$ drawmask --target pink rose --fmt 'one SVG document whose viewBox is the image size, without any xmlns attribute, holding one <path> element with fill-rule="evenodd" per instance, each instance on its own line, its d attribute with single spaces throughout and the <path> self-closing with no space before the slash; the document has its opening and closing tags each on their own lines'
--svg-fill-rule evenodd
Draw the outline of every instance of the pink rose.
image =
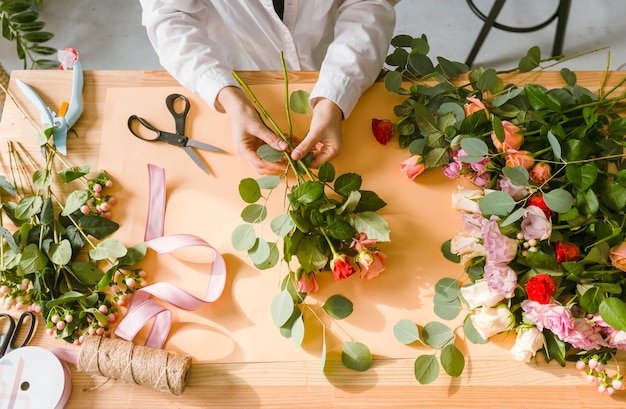
<svg viewBox="0 0 626 409">
<path fill-rule="evenodd" d="M 571 344 L 574 348 L 587 350 L 599 349 L 607 345 L 606 344 L 600 333 L 597 331 L 593 321 L 586 318 L 575 318 L 573 321 L 573 327 L 569 334 L 561 339 L 565 342 Z"/>
<path fill-rule="evenodd" d="M 443 166 L 443 169 L 444 175 L 450 179 L 455 179 L 459 177 L 461 173 L 462 166 L 461 165 L 458 161 L 453 161 Z"/>
<path fill-rule="evenodd" d="M 524 198 L 529 195 L 529 189 L 525 186 L 519 186 L 512 184 L 508 178 L 504 176 L 501 176 L 498 181 L 499 187 L 500 190 L 510 195 L 514 200 L 520 200 Z"/>
<path fill-rule="evenodd" d="M 520 128 L 514 125 L 510 122 L 505 120 L 502 123 L 504 130 L 504 141 L 500 143 L 494 131 L 491 135 L 492 141 L 497 151 L 518 150 L 521 146 L 523 142 L 523 136 L 519 132 Z"/>
<path fill-rule="evenodd" d="M 417 176 L 424 172 L 425 168 L 423 161 L 423 157 L 420 155 L 414 155 L 401 162 L 400 167 L 402 172 L 406 178 L 410 180 L 414 180 Z"/>
<path fill-rule="evenodd" d="M 373 251 L 361 250 L 357 255 L 356 260 L 360 266 L 360 279 L 371 279 L 377 277 L 385 268 L 384 264 L 387 258 L 387 257 L 383 252 L 379 251 Z"/>
<path fill-rule="evenodd" d="M 481 234 L 483 240 L 483 244 L 486 248 L 487 264 L 507 264 L 513 260 L 516 256 L 518 248 L 518 244 L 517 241 L 501 234 L 496 217 L 483 222 Z"/>
<path fill-rule="evenodd" d="M 524 328 L 518 331 L 515 343 L 510 352 L 515 360 L 523 362 L 529 362 L 543 346 L 543 334 L 535 327 L 531 327 L 529 328 Z"/>
<path fill-rule="evenodd" d="M 526 208 L 523 219 L 521 223 L 521 228 L 525 239 L 547 240 L 551 236 L 552 230 L 552 224 L 546 217 L 543 211 L 539 207 L 530 205 Z"/>
<path fill-rule="evenodd" d="M 534 322 L 538 329 L 542 331 L 546 328 L 553 332 L 556 336 L 562 340 L 568 336 L 574 327 L 573 317 L 570 310 L 560 305 L 554 304 L 541 304 L 535 301 L 529 300 L 525 300 L 521 302 L 521 306 L 527 318 Z"/>
<path fill-rule="evenodd" d="M 623 270 L 621 271 L 626 271 L 626 242 L 621 243 L 621 244 L 611 248 L 610 250 L 609 257 L 613 266 L 618 269 Z"/>
<path fill-rule="evenodd" d="M 488 282 L 491 290 L 505 298 L 509 298 L 513 297 L 517 282 L 517 273 L 506 264 L 487 264 L 484 268 L 483 278 Z"/>
<path fill-rule="evenodd" d="M 317 292 L 319 288 L 317 281 L 316 283 L 315 273 L 306 274 L 308 273 L 303 273 L 297 283 L 297 291 L 305 293 L 313 292 Z"/>
</svg>

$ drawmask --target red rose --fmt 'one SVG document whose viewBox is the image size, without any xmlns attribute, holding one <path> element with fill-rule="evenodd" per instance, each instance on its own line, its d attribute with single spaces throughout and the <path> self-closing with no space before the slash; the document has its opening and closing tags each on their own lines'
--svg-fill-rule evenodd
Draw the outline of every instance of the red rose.
<svg viewBox="0 0 626 409">
<path fill-rule="evenodd" d="M 393 125 L 390 121 L 386 120 L 372 119 L 372 130 L 375 137 L 378 142 L 383 145 L 387 144 L 391 138 L 393 133 Z"/>
<path fill-rule="evenodd" d="M 529 279 L 529 280 L 525 286 L 528 297 L 530 300 L 535 301 L 541 304 L 548 304 L 550 301 L 550 297 L 553 295 L 557 288 L 555 280 L 550 275 L 544 274 L 539 274 Z"/>
<path fill-rule="evenodd" d="M 578 261 L 580 256 L 580 252 L 578 248 L 575 244 L 568 243 L 564 243 L 558 240 L 555 244 L 556 260 L 558 263 L 567 262 Z"/>
<path fill-rule="evenodd" d="M 333 273 L 334 281 L 336 282 L 347 278 L 354 274 L 355 270 L 353 266 L 347 259 L 345 254 L 335 256 L 331 261 L 330 264 Z"/>
<path fill-rule="evenodd" d="M 535 193 L 528 198 L 528 203 L 529 207 L 531 205 L 539 207 L 544 213 L 547 219 L 551 219 L 550 218 L 553 214 L 552 209 L 551 211 L 547 205 L 546 205 L 542 194 L 536 193 Z"/>
</svg>

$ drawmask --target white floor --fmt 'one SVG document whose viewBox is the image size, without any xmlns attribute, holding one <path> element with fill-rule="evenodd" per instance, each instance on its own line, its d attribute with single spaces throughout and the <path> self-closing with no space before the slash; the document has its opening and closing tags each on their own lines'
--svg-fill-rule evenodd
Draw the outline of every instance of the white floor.
<svg viewBox="0 0 626 409">
<path fill-rule="evenodd" d="M 161 69 L 157 57 L 148 41 L 141 23 L 141 10 L 138 0 L 43 0 L 42 20 L 46 22 L 46 29 L 56 36 L 44 45 L 60 48 L 71 47 L 79 50 L 84 69 L 127 69 L 140 70 Z M 626 0 L 573 0 L 564 47 L 564 55 L 571 56 L 605 47 L 609 48 L 568 62 L 562 65 L 574 70 L 624 69 L 626 65 Z M 427 34 L 431 48 L 431 57 L 442 56 L 454 61 L 465 61 L 482 25 L 481 21 L 472 13 L 464 0 L 403 0 L 396 6 L 397 17 L 396 33 L 415 35 Z M 526 34 L 509 33 L 495 29 L 491 31 L 475 61 L 475 65 L 510 69 L 532 45 L 539 45 L 545 57 L 551 52 L 556 23 L 554 22 L 542 30 Z M 543 21 L 554 13 L 559 0 L 509 0 L 501 13 L 500 22 L 516 26 L 531 26 Z M 6 70 L 23 69 L 15 54 L 14 44 L 0 37 L 0 61 Z M 475 0 L 476 4 L 487 14 L 494 0 Z"/>
</svg>

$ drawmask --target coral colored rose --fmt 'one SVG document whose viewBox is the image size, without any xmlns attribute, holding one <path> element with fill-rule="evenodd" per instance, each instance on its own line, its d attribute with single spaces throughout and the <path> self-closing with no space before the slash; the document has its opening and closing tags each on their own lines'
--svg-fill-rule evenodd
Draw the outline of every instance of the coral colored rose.
<svg viewBox="0 0 626 409">
<path fill-rule="evenodd" d="M 79 59 L 78 53 L 75 49 L 71 48 L 66 48 L 63 50 L 58 50 L 57 57 L 61 64 L 60 65 L 59 69 L 64 70 L 71 69 L 73 66 L 75 61 Z"/>
<path fill-rule="evenodd" d="M 564 243 L 558 240 L 555 244 L 556 260 L 558 263 L 579 261 L 580 255 L 580 251 L 578 247 L 574 244 L 570 243 Z"/>
<path fill-rule="evenodd" d="M 298 292 L 308 293 L 311 292 L 317 292 L 319 288 L 318 284 L 315 277 L 314 273 L 307 274 L 303 273 L 297 283 L 297 288 Z"/>
<path fill-rule="evenodd" d="M 552 229 L 552 225 L 540 208 L 536 206 L 528 206 L 525 210 L 521 226 L 522 232 L 526 240 L 534 239 L 539 240 L 546 240 L 551 237 Z"/>
<path fill-rule="evenodd" d="M 423 161 L 423 157 L 420 155 L 414 155 L 403 161 L 400 165 L 401 171 L 408 180 L 413 180 L 419 175 L 424 172 L 425 168 Z"/>
<path fill-rule="evenodd" d="M 496 132 L 492 132 L 491 137 L 493 143 L 497 151 L 501 151 L 504 152 L 510 150 L 519 150 L 523 142 L 523 136 L 519 132 L 519 128 L 508 121 L 501 121 L 504 129 L 504 141 L 500 142 L 495 133 Z"/>
<path fill-rule="evenodd" d="M 385 145 L 389 142 L 393 134 L 393 125 L 390 121 L 386 120 L 372 119 L 371 127 L 374 135 L 376 139 L 380 144 Z"/>
<path fill-rule="evenodd" d="M 470 102 L 466 104 L 464 104 L 464 112 L 466 117 L 469 116 L 474 113 L 480 111 L 485 111 L 486 116 L 488 113 L 484 104 L 481 100 L 475 97 L 467 97 L 466 99 Z"/>
<path fill-rule="evenodd" d="M 505 150 L 504 156 L 507 167 L 512 167 L 521 166 L 528 170 L 534 165 L 534 159 L 526 150 L 520 151 L 512 149 Z"/>
<path fill-rule="evenodd" d="M 621 271 L 626 271 L 626 242 L 621 243 L 621 244 L 610 249 L 609 257 L 613 266 L 618 269 L 623 270 Z"/>
<path fill-rule="evenodd" d="M 494 335 L 511 329 L 515 321 L 513 315 L 507 307 L 503 306 L 499 306 L 494 308 L 482 308 L 476 313 L 471 315 L 470 318 L 474 327 L 481 337 L 486 340 L 487 339 Z"/>
<path fill-rule="evenodd" d="M 485 280 L 479 280 L 474 284 L 460 288 L 460 291 L 463 297 L 467 302 L 470 309 L 475 309 L 479 307 L 489 308 L 498 304 L 503 298 L 501 295 L 491 290 L 487 281 Z"/>
<path fill-rule="evenodd" d="M 514 345 L 510 352 L 515 360 L 523 362 L 529 362 L 535 356 L 537 351 L 543 347 L 543 334 L 535 327 L 521 329 L 517 334 L 516 340 Z"/>
<path fill-rule="evenodd" d="M 535 206 L 540 208 L 544 213 L 547 219 L 551 219 L 550 218 L 553 214 L 552 210 L 547 206 L 544 200 L 543 195 L 539 193 L 534 194 L 528 198 L 528 205 L 531 206 Z"/>
<path fill-rule="evenodd" d="M 330 266 L 333 273 L 334 281 L 337 282 L 347 278 L 354 274 L 355 270 L 353 266 L 349 261 L 345 254 L 337 255 L 330 261 Z"/>
<path fill-rule="evenodd" d="M 387 258 L 387 257 L 383 252 L 379 251 L 369 251 L 363 250 L 358 253 L 356 259 L 360 267 L 360 279 L 371 279 L 377 277 L 385 268 L 384 264 Z"/>
<path fill-rule="evenodd" d="M 537 163 L 532 169 L 529 174 L 531 181 L 537 184 L 543 184 L 547 182 L 551 177 L 551 170 L 550 166 L 546 163 Z"/>
<path fill-rule="evenodd" d="M 535 301 L 541 304 L 546 304 L 550 302 L 551 296 L 555 293 L 557 286 L 554 278 L 546 274 L 539 274 L 530 278 L 525 286 L 528 297 L 530 300 Z"/>
</svg>

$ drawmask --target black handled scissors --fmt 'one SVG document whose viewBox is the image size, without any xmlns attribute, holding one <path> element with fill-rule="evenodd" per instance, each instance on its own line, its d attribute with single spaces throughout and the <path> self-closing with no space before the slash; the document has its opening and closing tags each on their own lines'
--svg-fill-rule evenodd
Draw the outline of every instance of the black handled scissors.
<svg viewBox="0 0 626 409">
<path fill-rule="evenodd" d="M 4 313 L 0 313 L 0 328 L 3 332 L 0 335 L 0 357 L 18 348 L 25 346 L 31 339 L 36 327 L 36 317 L 32 312 L 28 311 L 22 313 L 16 321 L 11 315 Z M 3 321 L 8 321 L 8 329 L 4 333 L 6 325 Z"/>
<path fill-rule="evenodd" d="M 190 102 L 183 94 L 171 94 L 166 99 L 166 105 L 175 121 L 176 134 L 160 130 L 144 119 L 136 115 L 131 115 L 128 120 L 128 127 L 133 135 L 143 140 L 150 142 L 164 142 L 176 146 L 181 147 L 198 166 L 205 172 L 210 175 L 208 169 L 199 156 L 194 150 L 194 148 L 223 153 L 225 151 L 215 146 L 193 140 L 184 135 L 185 129 L 186 118 L 190 108 Z M 141 125 L 154 133 L 141 132 L 133 126 L 136 121 Z M 183 101 L 183 110 L 177 110 L 177 101 Z"/>
</svg>

